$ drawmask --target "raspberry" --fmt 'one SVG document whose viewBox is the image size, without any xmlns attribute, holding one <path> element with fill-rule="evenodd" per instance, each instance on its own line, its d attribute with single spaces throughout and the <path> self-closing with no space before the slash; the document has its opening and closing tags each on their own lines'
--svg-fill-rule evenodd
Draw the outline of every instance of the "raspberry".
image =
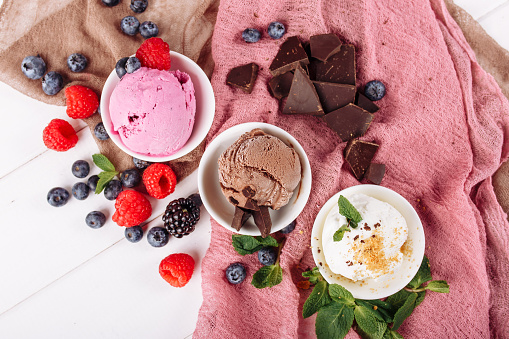
<svg viewBox="0 0 509 339">
<path fill-rule="evenodd" d="M 144 67 L 153 68 L 161 70 L 169 70 L 171 66 L 170 53 L 169 45 L 160 38 L 153 37 L 146 40 L 141 44 L 136 53 L 136 57 L 140 60 L 142 66 Z"/>
<path fill-rule="evenodd" d="M 193 258 L 189 255 L 185 253 L 176 253 L 168 256 L 161 261 L 159 268 L 159 272 L 163 279 L 167 281 L 171 285 L 175 287 L 182 287 L 186 285 L 191 278 L 194 270 L 195 262 Z"/>
<path fill-rule="evenodd" d="M 174 192 L 175 188 L 177 182 L 175 174 L 169 166 L 164 164 L 158 163 L 151 164 L 144 172 L 142 179 L 145 186 L 149 195 L 153 197 L 158 199 L 162 199 Z"/>
<path fill-rule="evenodd" d="M 92 115 L 97 109 L 99 105 L 99 101 L 96 93 L 92 90 L 86 87 L 79 85 L 74 85 L 65 89 L 66 102 L 67 106 L 66 112 L 68 116 L 74 119 L 83 119 L 88 117 Z"/>
<path fill-rule="evenodd" d="M 116 211 L 112 217 L 112 220 L 120 226 L 130 227 L 138 225 L 148 219 L 152 212 L 152 208 L 150 202 L 139 192 L 132 190 L 127 190 L 120 193 L 116 199 L 115 206 Z"/>
<path fill-rule="evenodd" d="M 66 151 L 75 146 L 78 140 L 78 137 L 74 129 L 67 121 L 60 119 L 53 119 L 43 131 L 43 140 L 45 145 L 50 149 L 57 151 Z"/>
</svg>

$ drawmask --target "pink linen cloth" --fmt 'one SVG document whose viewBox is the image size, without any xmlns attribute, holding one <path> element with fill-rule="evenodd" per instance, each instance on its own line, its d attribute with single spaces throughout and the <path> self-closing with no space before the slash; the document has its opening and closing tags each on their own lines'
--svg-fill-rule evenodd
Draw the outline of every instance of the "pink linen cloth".
<svg viewBox="0 0 509 339">
<path fill-rule="evenodd" d="M 386 164 L 386 176 L 381 184 L 403 195 L 416 209 L 423 223 L 426 237 L 426 255 L 430 258 L 433 279 L 447 280 L 452 291 L 448 294 L 428 293 L 425 300 L 404 323 L 399 331 L 407 338 L 464 338 L 509 337 L 509 232 L 509 225 L 493 191 L 491 176 L 509 154 L 509 105 L 495 81 L 477 63 L 473 52 L 441 0 L 300 0 L 282 1 L 260 0 L 221 0 L 213 39 L 212 52 L 216 64 L 212 80 L 216 98 L 216 118 L 207 141 L 231 126 L 248 121 L 268 122 L 289 131 L 303 146 L 311 163 L 313 179 L 312 191 L 306 208 L 297 219 L 297 228 L 288 237 L 281 254 L 284 281 L 275 287 L 258 290 L 250 284 L 252 276 L 260 266 L 255 255 L 239 256 L 231 246 L 231 233 L 213 221 L 210 247 L 202 263 L 203 299 L 194 338 L 281 338 L 314 337 L 314 316 L 304 320 L 301 315 L 302 304 L 309 292 L 296 288 L 301 272 L 314 266 L 310 250 L 310 234 L 314 219 L 322 205 L 339 190 L 358 184 L 343 156 L 345 143 L 317 117 L 282 115 L 278 101 L 268 93 L 267 84 L 271 77 L 268 68 L 285 37 L 296 35 L 306 42 L 311 35 L 331 32 L 356 47 L 357 87 L 361 89 L 369 80 L 378 79 L 386 84 L 387 94 L 378 104 L 380 108 L 363 140 L 374 141 L 380 145 L 373 161 Z M 224 84 L 230 68 L 255 61 L 261 68 L 252 94 L 246 94 Z M 238 285 L 230 285 L 225 278 L 225 267 L 234 262 L 243 262 L 247 268 L 247 280 Z M 288 31 L 282 40 L 273 40 L 265 33 L 266 26 L 273 20 L 283 21 Z M 259 42 L 248 44 L 241 39 L 241 31 L 249 26 L 265 32 Z M 347 337 L 358 337 L 351 330 Z"/>
</svg>

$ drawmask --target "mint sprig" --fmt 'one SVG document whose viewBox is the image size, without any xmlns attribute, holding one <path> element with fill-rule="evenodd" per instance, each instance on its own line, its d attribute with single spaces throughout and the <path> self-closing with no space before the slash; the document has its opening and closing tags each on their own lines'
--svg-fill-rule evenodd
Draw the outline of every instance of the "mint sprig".
<svg viewBox="0 0 509 339">
<path fill-rule="evenodd" d="M 98 182 L 96 187 L 95 194 L 101 193 L 108 183 L 112 180 L 119 174 L 116 170 L 114 165 L 111 162 L 105 155 L 101 154 L 93 154 L 92 157 L 94 164 L 104 171 L 98 174 L 99 178 Z"/>
<path fill-rule="evenodd" d="M 274 247 L 278 247 L 278 243 L 276 239 L 271 236 L 267 236 L 265 239 L 260 236 L 255 237 L 246 235 L 232 234 L 232 244 L 237 252 L 242 255 L 252 254 L 258 251 L 262 248 L 271 246 Z"/>
<path fill-rule="evenodd" d="M 341 194 L 338 200 L 339 213 L 344 216 L 347 220 L 348 221 L 348 225 L 353 228 L 357 228 L 358 224 L 362 219 L 361 215 L 351 203 L 342 195 Z"/>
<path fill-rule="evenodd" d="M 350 232 L 350 230 L 346 224 L 342 226 L 334 233 L 333 237 L 333 241 L 336 242 L 341 241 L 343 238 L 345 232 Z"/>
</svg>

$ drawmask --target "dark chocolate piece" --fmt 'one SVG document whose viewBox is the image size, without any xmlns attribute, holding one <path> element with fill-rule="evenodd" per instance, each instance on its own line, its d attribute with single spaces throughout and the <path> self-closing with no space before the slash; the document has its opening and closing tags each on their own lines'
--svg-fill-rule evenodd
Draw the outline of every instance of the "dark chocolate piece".
<svg viewBox="0 0 509 339">
<path fill-rule="evenodd" d="M 379 107 L 364 95 L 362 93 L 358 92 L 357 91 L 355 102 L 356 105 L 362 108 L 371 113 L 376 113 L 379 109 Z"/>
<path fill-rule="evenodd" d="M 353 104 L 349 104 L 345 106 L 327 114 L 324 118 L 329 127 L 335 131 L 343 142 L 351 139 L 359 137 L 365 134 L 373 118 L 373 114 Z"/>
<path fill-rule="evenodd" d="M 325 114 L 329 113 L 350 103 L 354 103 L 356 88 L 355 90 L 355 86 L 342 84 L 313 81 L 316 91 L 320 99 Z"/>
<path fill-rule="evenodd" d="M 322 61 L 326 61 L 331 56 L 339 52 L 341 46 L 341 42 L 338 37 L 334 34 L 322 34 L 320 35 L 315 35 L 310 37 L 310 48 L 311 56 Z"/>
<path fill-rule="evenodd" d="M 287 39 L 281 46 L 276 56 L 269 67 L 269 70 L 272 75 L 275 76 L 282 74 L 297 68 L 298 64 L 305 65 L 309 64 L 309 60 L 306 53 L 299 40 L 297 36 L 292 36 Z"/>
<path fill-rule="evenodd" d="M 272 93 L 275 98 L 280 99 L 284 97 L 288 96 L 291 87 L 292 81 L 294 76 L 292 72 L 287 72 L 285 73 L 274 77 L 269 81 L 269 85 Z"/>
<path fill-rule="evenodd" d="M 365 178 L 370 182 L 374 184 L 379 185 L 381 182 L 384 176 L 385 172 L 385 164 L 383 164 L 371 163 L 367 170 L 365 174 Z"/>
<path fill-rule="evenodd" d="M 324 113 L 317 93 L 313 84 L 303 69 L 299 66 L 295 71 L 292 83 L 288 97 L 282 112 L 285 114 L 300 114 L 323 115 Z"/>
<path fill-rule="evenodd" d="M 253 214 L 254 220 L 256 225 L 259 229 L 261 233 L 262 238 L 266 237 L 270 234 L 272 225 L 268 208 L 267 206 L 259 206 L 259 211 L 254 211 Z"/>
<path fill-rule="evenodd" d="M 259 211 L 259 207 L 256 201 L 250 198 L 247 198 L 244 204 L 242 205 L 240 202 L 238 206 L 252 211 Z"/>
<path fill-rule="evenodd" d="M 310 78 L 317 81 L 339 83 L 356 86 L 355 49 L 353 45 L 341 45 L 339 52 L 331 56 L 327 61 L 323 62 L 317 59 L 312 58 L 309 66 Z"/>
<path fill-rule="evenodd" d="M 354 176 L 360 181 L 364 176 L 379 146 L 375 143 L 362 141 L 357 139 L 350 140 L 345 149 L 345 159 L 352 169 Z"/>
<path fill-rule="evenodd" d="M 235 206 L 235 211 L 231 226 L 233 228 L 238 231 L 240 230 L 240 229 L 244 224 L 247 220 L 251 214 L 249 211 L 243 209 L 238 207 L 239 206 Z"/>
<path fill-rule="evenodd" d="M 250 63 L 245 65 L 239 66 L 231 69 L 227 76 L 226 83 L 231 86 L 236 87 L 241 89 L 248 94 L 251 93 L 258 73 L 258 65 L 254 63 Z"/>
<path fill-rule="evenodd" d="M 256 193 L 256 192 L 251 186 L 247 186 L 242 189 L 242 194 L 247 198 L 252 198 Z"/>
</svg>

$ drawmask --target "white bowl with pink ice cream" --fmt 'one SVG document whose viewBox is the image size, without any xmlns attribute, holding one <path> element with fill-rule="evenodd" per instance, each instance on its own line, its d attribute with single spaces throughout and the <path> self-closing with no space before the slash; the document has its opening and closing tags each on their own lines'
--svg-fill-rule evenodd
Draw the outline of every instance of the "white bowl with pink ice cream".
<svg viewBox="0 0 509 339">
<path fill-rule="evenodd" d="M 171 67 L 169 71 L 164 71 L 143 67 L 138 70 L 119 79 L 115 70 L 111 72 L 103 88 L 100 105 L 102 118 L 105 128 L 113 142 L 124 152 L 139 159 L 154 162 L 164 162 L 179 158 L 187 154 L 197 147 L 204 139 L 212 125 L 215 109 L 215 103 L 214 94 L 209 79 L 200 67 L 193 61 L 187 57 L 176 52 L 170 51 L 171 61 Z"/>
</svg>

